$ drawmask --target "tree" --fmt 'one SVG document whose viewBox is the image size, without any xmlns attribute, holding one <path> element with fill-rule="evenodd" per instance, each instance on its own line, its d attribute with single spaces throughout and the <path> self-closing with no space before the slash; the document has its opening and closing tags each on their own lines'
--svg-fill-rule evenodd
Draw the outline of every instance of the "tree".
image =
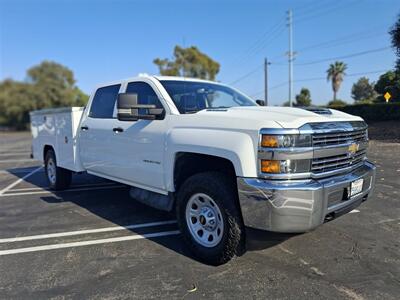
<svg viewBox="0 0 400 300">
<path fill-rule="evenodd" d="M 0 83 L 0 124 L 12 127 L 18 129 L 24 129 L 29 120 L 29 111 L 37 109 L 38 96 L 35 92 L 32 85 L 26 83 L 14 81 L 10 79 L 7 79 Z"/>
<path fill-rule="evenodd" d="M 74 106 L 82 106 L 87 103 L 88 97 L 75 84 L 75 80 L 72 71 L 65 67 L 54 62 L 45 61 L 40 64 L 29 69 L 26 82 L 20 82 L 9 79 L 0 82 L 0 125 L 10 126 L 18 129 L 22 129 L 26 128 L 29 122 L 29 112 L 33 110 L 51 107 Z"/>
<path fill-rule="evenodd" d="M 330 107 L 345 106 L 348 104 L 344 101 L 339 99 L 337 99 L 329 101 L 327 106 Z"/>
<path fill-rule="evenodd" d="M 396 72 L 392 71 L 388 71 L 380 76 L 374 87 L 375 91 L 380 95 L 376 98 L 378 102 L 384 102 L 386 101 L 383 96 L 386 92 L 390 93 L 391 97 L 390 101 L 393 102 L 400 102 L 400 77 Z"/>
<path fill-rule="evenodd" d="M 177 45 L 174 49 L 174 60 L 156 58 L 152 62 L 157 65 L 159 69 L 160 75 L 173 76 L 184 76 L 205 79 L 211 80 L 215 80 L 216 75 L 219 71 L 220 67 L 219 63 L 215 61 L 205 54 L 201 52 L 197 47 L 193 46 L 187 48 L 183 48 Z"/>
<path fill-rule="evenodd" d="M 332 84 L 333 94 L 333 100 L 336 100 L 336 96 L 341 84 L 343 81 L 345 75 L 345 70 L 347 69 L 347 65 L 345 63 L 338 61 L 334 62 L 336 63 L 330 65 L 329 69 L 327 71 L 327 81 L 331 80 Z"/>
<path fill-rule="evenodd" d="M 376 97 L 377 95 L 374 89 L 374 82 L 370 83 L 368 78 L 364 77 L 361 77 L 357 82 L 353 84 L 351 92 L 352 93 L 352 97 L 355 101 L 357 103 L 369 103 L 373 101 Z"/>
<path fill-rule="evenodd" d="M 399 14 L 396 22 L 390 30 L 389 33 L 391 36 L 391 40 L 393 48 L 395 48 L 395 51 L 398 58 L 396 63 L 396 67 L 395 68 L 398 75 L 399 77 L 400 75 L 400 14 Z"/>
<path fill-rule="evenodd" d="M 28 75 L 28 82 L 30 82 L 34 85 L 36 90 L 40 93 L 42 97 L 40 100 L 40 107 L 50 107 L 73 106 L 82 106 L 86 104 L 88 98 L 75 85 L 75 79 L 72 71 L 63 65 L 53 62 L 45 61 L 40 64 L 29 69 L 27 73 Z"/>
<path fill-rule="evenodd" d="M 302 88 L 300 92 L 300 94 L 296 95 L 296 99 L 295 106 L 303 107 L 306 106 L 310 106 L 312 101 L 310 91 L 306 88 Z"/>
</svg>

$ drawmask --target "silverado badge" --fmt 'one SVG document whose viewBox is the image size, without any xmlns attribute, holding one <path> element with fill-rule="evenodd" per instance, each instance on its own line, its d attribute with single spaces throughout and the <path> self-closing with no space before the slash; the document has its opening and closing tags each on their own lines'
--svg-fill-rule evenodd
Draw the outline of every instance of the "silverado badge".
<svg viewBox="0 0 400 300">
<path fill-rule="evenodd" d="M 355 143 L 354 143 L 350 145 L 349 146 L 348 148 L 349 154 L 354 155 L 359 149 L 359 144 Z"/>
</svg>

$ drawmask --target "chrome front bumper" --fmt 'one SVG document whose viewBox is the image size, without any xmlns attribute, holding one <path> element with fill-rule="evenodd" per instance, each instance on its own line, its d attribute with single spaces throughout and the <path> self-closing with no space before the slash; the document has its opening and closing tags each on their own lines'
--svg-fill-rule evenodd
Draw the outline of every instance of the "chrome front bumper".
<svg viewBox="0 0 400 300">
<path fill-rule="evenodd" d="M 238 177 L 237 180 L 239 200 L 245 225 L 250 227 L 278 232 L 305 232 L 311 230 L 320 225 L 329 217 L 334 217 L 348 212 L 356 207 L 370 195 L 375 184 L 376 168 L 372 163 L 366 161 L 363 165 L 349 173 L 343 175 L 321 179 L 281 181 Z M 347 200 L 347 191 L 350 187 L 351 182 L 360 178 L 364 178 L 362 192 Z"/>
</svg>

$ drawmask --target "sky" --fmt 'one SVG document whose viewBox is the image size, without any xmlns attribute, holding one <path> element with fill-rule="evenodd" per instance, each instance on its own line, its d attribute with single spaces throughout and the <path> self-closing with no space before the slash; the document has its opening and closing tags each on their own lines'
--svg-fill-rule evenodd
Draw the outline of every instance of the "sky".
<svg viewBox="0 0 400 300">
<path fill-rule="evenodd" d="M 293 48 L 295 55 L 293 66 L 294 94 L 298 94 L 302 87 L 309 88 L 314 105 L 326 104 L 332 97 L 331 85 L 326 79 L 326 69 L 336 60 L 344 61 L 348 67 L 346 76 L 337 97 L 351 103 L 351 85 L 363 75 L 375 82 L 384 71 L 393 68 L 396 57 L 390 45 L 389 29 L 395 22 L 400 10 L 400 2 L 388 0 L 322 0 L 316 1 L 240 0 L 163 0 L 131 1 L 123 0 L 0 0 L 0 80 L 7 78 L 26 81 L 26 70 L 44 60 L 51 60 L 65 65 L 73 71 L 79 87 L 86 93 L 91 93 L 95 86 L 101 83 L 134 76 L 140 73 L 158 74 L 158 68 L 152 63 L 155 58 L 172 58 L 174 45 L 195 46 L 222 65 L 216 80 L 232 85 L 256 99 L 264 99 L 264 78 L 263 65 L 265 56 L 271 63 L 268 67 L 269 105 L 279 105 L 288 99 L 288 67 L 287 56 L 289 37 L 287 24 L 287 11 L 291 8 L 293 15 Z"/>
</svg>

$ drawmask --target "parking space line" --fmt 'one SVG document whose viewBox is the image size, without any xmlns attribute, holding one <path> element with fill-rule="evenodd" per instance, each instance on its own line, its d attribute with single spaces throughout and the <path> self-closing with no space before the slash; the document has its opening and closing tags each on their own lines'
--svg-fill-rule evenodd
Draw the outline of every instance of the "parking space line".
<svg viewBox="0 0 400 300">
<path fill-rule="evenodd" d="M 106 189 L 111 189 L 126 188 L 126 186 L 122 185 L 116 185 L 114 186 L 104 186 L 96 187 L 80 188 L 64 190 L 57 191 L 49 190 L 36 191 L 28 192 L 8 193 L 2 194 L 0 192 L 0 197 L 20 196 L 25 195 L 47 194 L 56 194 L 72 192 L 87 191 L 97 190 Z"/>
<path fill-rule="evenodd" d="M 11 148 L 9 149 L 6 150 L 8 151 L 0 151 L 0 155 L 3 154 L 7 154 L 11 152 L 15 154 L 26 153 L 30 153 L 28 154 L 32 153 L 28 150 L 19 150 Z"/>
<path fill-rule="evenodd" d="M 142 228 L 158 226 L 163 225 L 174 224 L 178 222 L 175 220 L 170 220 L 166 221 L 162 221 L 138 224 L 133 224 L 125 226 L 116 226 L 93 229 L 81 230 L 75 231 L 54 233 L 37 235 L 30 236 L 26 236 L 11 238 L 6 238 L 0 239 L 0 243 L 5 243 L 26 241 L 31 240 L 46 239 L 58 237 L 62 237 L 79 235 L 97 233 L 101 233 L 115 231 L 134 229 L 138 229 Z"/>
<path fill-rule="evenodd" d="M 28 173 L 32 170 L 20 170 L 14 171 L 0 170 L 0 176 L 1 174 L 12 175 L 20 174 L 27 173 Z"/>
<path fill-rule="evenodd" d="M 173 231 L 167 231 L 154 233 L 150 233 L 141 235 L 135 235 L 119 237 L 109 238 L 105 239 L 91 240 L 75 242 L 55 244 L 46 245 L 23 248 L 12 249 L 8 250 L 0 250 L 0 256 L 23 253 L 57 249 L 77 247 L 92 245 L 101 244 L 111 243 L 125 241 L 141 239 L 160 237 L 166 236 L 177 235 L 181 233 L 178 229 Z"/>
<path fill-rule="evenodd" d="M 23 155 L 30 155 L 30 152 L 20 152 L 16 153 L 12 152 L 14 153 L 0 153 L 0 157 L 16 156 Z"/>
<path fill-rule="evenodd" d="M 27 162 L 34 162 L 38 160 L 32 159 L 11 159 L 9 160 L 0 160 L 0 163 L 12 163 Z"/>
<path fill-rule="evenodd" d="M 23 173 L 28 173 L 32 171 L 34 169 L 38 167 L 36 166 L 33 167 L 17 169 L 2 169 L 0 170 L 0 174 L 4 174 L 13 175 Z M 42 169 L 41 171 L 43 171 Z"/>
<path fill-rule="evenodd" d="M 23 181 L 43 168 L 41 166 L 32 171 L 26 175 L 12 183 L 0 191 L 0 196 L 4 196 L 2 195 L 9 190 Z"/>
</svg>

